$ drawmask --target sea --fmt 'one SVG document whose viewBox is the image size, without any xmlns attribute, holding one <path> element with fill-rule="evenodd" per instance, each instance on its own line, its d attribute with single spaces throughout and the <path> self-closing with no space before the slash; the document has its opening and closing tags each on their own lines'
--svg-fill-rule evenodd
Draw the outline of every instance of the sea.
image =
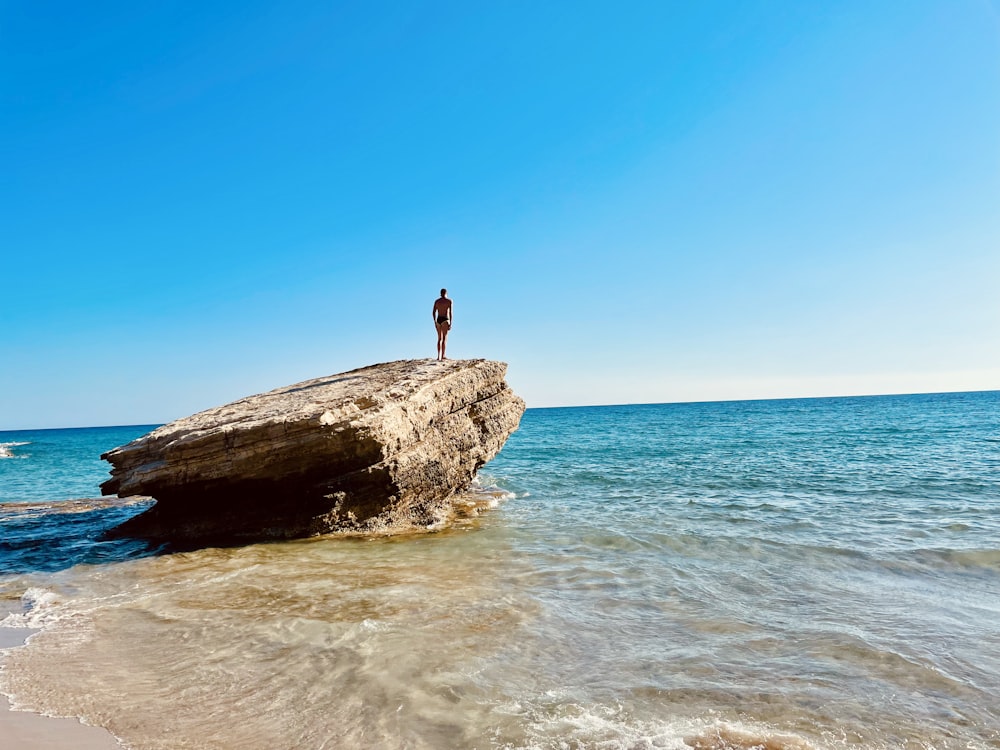
<svg viewBox="0 0 1000 750">
<path fill-rule="evenodd" d="M 379 748 L 800 750 L 846 748 L 1000 748 L 1000 391 L 927 395 L 530 409 L 497 458 L 482 468 L 473 491 L 482 500 L 448 526 L 179 552 L 134 541 L 100 541 L 101 533 L 148 506 L 149 499 L 100 500 L 98 485 L 108 474 L 99 454 L 152 430 L 153 425 L 0 433 L 0 613 L 3 627 L 32 628 L 27 645 L 0 651 L 0 689 L 17 709 L 76 718 L 107 729 L 133 750 Z"/>
</svg>

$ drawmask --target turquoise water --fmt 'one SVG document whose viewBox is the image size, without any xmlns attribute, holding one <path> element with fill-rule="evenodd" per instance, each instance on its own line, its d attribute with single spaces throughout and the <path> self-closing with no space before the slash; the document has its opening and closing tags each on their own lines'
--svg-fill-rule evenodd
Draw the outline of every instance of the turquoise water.
<svg viewBox="0 0 1000 750">
<path fill-rule="evenodd" d="M 133 541 L 97 542 L 100 532 L 132 517 L 140 506 L 107 502 L 81 502 L 100 498 L 99 484 L 109 477 L 109 465 L 99 458 L 103 452 L 137 438 L 155 427 L 135 426 L 15 431 L 0 432 L 0 574 L 34 570 L 57 570 L 82 562 L 120 559 L 147 551 L 147 545 Z"/>
<path fill-rule="evenodd" d="M 17 502 L 40 502 L 79 498 L 100 497 L 99 483 L 108 478 L 109 465 L 99 458 L 102 453 L 112 448 L 130 441 L 154 429 L 155 425 L 137 426 L 11 431 L 0 431 L 0 503 Z"/>
<path fill-rule="evenodd" d="M 552 409 L 530 409 L 500 455 L 480 473 L 480 494 L 495 505 L 442 531 L 366 539 L 336 537 L 164 555 L 131 543 L 110 547 L 96 536 L 138 507 L 85 503 L 67 513 L 67 497 L 92 497 L 107 471 L 93 456 L 143 432 L 145 427 L 0 435 L 13 457 L 0 459 L 0 596 L 14 612 L 5 623 L 42 628 L 26 648 L 8 652 L 0 683 L 16 705 L 104 725 L 134 748 L 452 748 L 998 748 L 1000 736 L 1000 392 L 968 394 Z"/>
</svg>

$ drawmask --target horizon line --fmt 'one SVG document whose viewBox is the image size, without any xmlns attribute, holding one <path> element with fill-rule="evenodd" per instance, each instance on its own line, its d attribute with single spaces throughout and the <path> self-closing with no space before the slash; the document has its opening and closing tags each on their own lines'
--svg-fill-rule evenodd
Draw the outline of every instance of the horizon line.
<svg viewBox="0 0 1000 750">
<path fill-rule="evenodd" d="M 693 405 L 751 402 L 829 400 L 863 398 L 884 398 L 922 396 L 966 395 L 1000 393 L 1000 389 L 979 389 L 975 390 L 913 392 L 902 392 L 808 396 L 771 397 L 666 401 L 583 404 L 540 406 L 526 406 L 526 411 L 558 409 L 633 407 L 640 406 Z M 0 429 L 0 434 L 11 432 L 37 432 L 67 430 L 106 429 L 145 427 L 157 428 L 183 417 L 178 417 L 172 420 L 123 424 L 20 428 L 8 428 Z"/>
</svg>

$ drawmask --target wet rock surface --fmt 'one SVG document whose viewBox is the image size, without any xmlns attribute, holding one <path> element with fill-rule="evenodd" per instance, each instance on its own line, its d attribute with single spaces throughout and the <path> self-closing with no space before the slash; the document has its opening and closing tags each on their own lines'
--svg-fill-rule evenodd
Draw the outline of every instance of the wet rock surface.
<svg viewBox="0 0 1000 750">
<path fill-rule="evenodd" d="M 247 541 L 304 537 L 345 530 L 372 530 L 404 521 L 410 525 L 431 524 L 445 512 L 456 493 L 468 488 L 478 469 L 495 456 L 519 423 L 525 404 L 505 383 L 506 363 L 484 360 L 407 360 L 380 364 L 304 382 L 246 398 L 169 423 L 101 457 L 112 464 L 111 478 L 101 488 L 104 495 L 149 495 L 157 500 L 153 507 L 110 531 L 110 538 L 129 536 L 183 544 Z"/>
</svg>

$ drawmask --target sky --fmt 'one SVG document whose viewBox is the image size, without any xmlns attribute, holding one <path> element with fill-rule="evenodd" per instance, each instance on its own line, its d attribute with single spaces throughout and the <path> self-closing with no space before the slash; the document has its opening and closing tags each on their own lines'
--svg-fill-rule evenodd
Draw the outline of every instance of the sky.
<svg viewBox="0 0 1000 750">
<path fill-rule="evenodd" d="M 508 381 L 531 407 L 1000 389 L 1000 0 L 668 0 L 617 2 L 300 2 L 0 2 L 0 430 L 166 422 L 253 393 L 378 362 L 436 356 L 431 306 L 443 286 L 455 302 L 448 356 L 509 362 Z"/>
</svg>

